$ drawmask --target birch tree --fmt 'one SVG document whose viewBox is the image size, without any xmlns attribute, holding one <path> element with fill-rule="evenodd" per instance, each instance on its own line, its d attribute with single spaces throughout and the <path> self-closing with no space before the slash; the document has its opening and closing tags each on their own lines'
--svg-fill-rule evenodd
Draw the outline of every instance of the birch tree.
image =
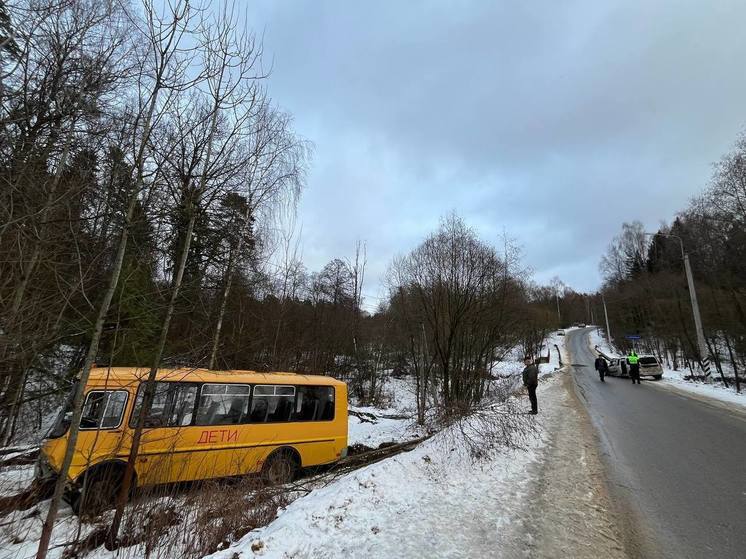
<svg viewBox="0 0 746 559">
<path fill-rule="evenodd" d="M 170 191 L 173 202 L 183 207 L 186 223 L 177 260 L 174 264 L 168 301 L 164 312 L 158 341 L 153 359 L 144 387 L 142 404 L 136 421 L 126 467 L 117 498 L 115 512 L 107 539 L 107 547 L 115 548 L 124 510 L 129 494 L 145 421 L 153 402 L 156 375 L 161 363 L 189 254 L 198 207 L 203 203 L 210 204 L 219 198 L 219 191 L 230 184 L 243 164 L 236 147 L 240 145 L 265 94 L 260 81 L 265 77 L 260 68 L 261 52 L 252 36 L 237 31 L 237 19 L 232 11 L 225 9 L 214 19 L 203 19 L 200 26 L 200 61 L 204 78 L 200 86 L 175 105 L 176 120 L 166 136 L 165 147 L 159 150 L 161 167 L 167 166 L 176 180 Z"/>
<path fill-rule="evenodd" d="M 167 111 L 174 94 L 187 88 L 195 82 L 195 78 L 189 78 L 192 64 L 191 53 L 183 48 L 186 40 L 194 31 L 194 10 L 187 1 L 171 4 L 164 15 L 159 14 L 152 0 L 144 0 L 142 17 L 133 13 L 128 14 L 136 32 L 133 38 L 141 47 L 137 60 L 137 90 L 134 123 L 132 130 L 132 147 L 134 178 L 131 192 L 126 194 L 127 203 L 118 245 L 108 281 L 92 330 L 91 340 L 83 365 L 73 398 L 72 415 L 67 441 L 66 449 L 42 531 L 36 557 L 42 559 L 46 557 L 52 531 L 67 480 L 67 474 L 75 450 L 82 411 L 83 395 L 101 338 L 104 322 L 119 280 L 128 239 L 128 228 L 133 216 L 140 195 L 146 186 L 149 150 L 153 129 Z"/>
</svg>

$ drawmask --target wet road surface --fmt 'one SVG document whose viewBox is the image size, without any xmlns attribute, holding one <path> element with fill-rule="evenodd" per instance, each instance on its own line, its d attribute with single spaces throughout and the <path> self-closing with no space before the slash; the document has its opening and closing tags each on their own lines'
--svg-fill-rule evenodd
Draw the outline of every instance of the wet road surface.
<svg viewBox="0 0 746 559">
<path fill-rule="evenodd" d="M 655 381 L 645 381 L 640 385 L 633 385 L 629 379 L 609 377 L 601 384 L 593 365 L 596 353 L 588 346 L 588 329 L 568 332 L 566 347 L 570 355 L 570 368 L 578 395 L 586 407 L 599 437 L 610 488 L 626 526 L 628 554 L 635 557 L 708 558 L 746 558 L 746 415 L 724 409 L 654 386 Z"/>
</svg>

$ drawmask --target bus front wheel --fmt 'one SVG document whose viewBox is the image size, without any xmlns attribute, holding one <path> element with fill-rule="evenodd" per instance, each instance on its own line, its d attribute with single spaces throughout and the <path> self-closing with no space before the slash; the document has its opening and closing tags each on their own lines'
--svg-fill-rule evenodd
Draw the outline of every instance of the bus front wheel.
<svg viewBox="0 0 746 559">
<path fill-rule="evenodd" d="M 74 513 L 78 515 L 96 516 L 113 507 L 124 477 L 124 467 L 117 465 L 105 465 L 94 468 L 86 474 L 80 489 L 70 496 L 69 501 Z"/>
<path fill-rule="evenodd" d="M 264 463 L 262 470 L 262 480 L 269 485 L 281 485 L 293 481 L 297 474 L 300 466 L 298 458 L 293 451 L 287 450 L 280 450 L 271 454 Z"/>
</svg>

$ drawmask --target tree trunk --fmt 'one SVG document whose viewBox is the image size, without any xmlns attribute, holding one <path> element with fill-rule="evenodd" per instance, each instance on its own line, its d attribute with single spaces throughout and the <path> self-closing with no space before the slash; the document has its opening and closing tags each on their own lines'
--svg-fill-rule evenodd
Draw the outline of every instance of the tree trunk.
<svg viewBox="0 0 746 559">
<path fill-rule="evenodd" d="M 133 479 L 135 461 L 139 450 L 145 419 L 153 402 L 155 391 L 155 379 L 163 354 L 173 313 L 183 278 L 189 251 L 196 218 L 194 208 L 190 206 L 190 216 L 184 242 L 172 288 L 171 296 L 164 317 L 158 344 L 151 368 L 145 383 L 143 401 L 137 421 L 132 440 L 121 488 L 117 496 L 115 512 L 109 532 L 107 536 L 106 546 L 108 550 L 116 549 L 118 534 Z"/>
<path fill-rule="evenodd" d="M 738 367 L 732 348 L 729 337 L 725 331 L 724 333 L 724 337 L 727 349 L 728 349 L 730 359 L 734 372 L 736 388 L 737 393 L 741 393 L 740 384 L 740 380 Z"/>
<path fill-rule="evenodd" d="M 140 142 L 135 160 L 135 166 L 137 173 L 135 184 L 130 197 L 123 227 L 109 282 L 96 318 L 90 343 L 73 400 L 73 414 L 65 453 L 55 486 L 48 513 L 43 526 L 35 559 L 46 559 L 52 532 L 63 493 L 78 437 L 80 420 L 82 415 L 82 400 L 92 366 L 97 354 L 105 320 L 122 270 L 128 238 L 129 230 L 138 198 L 139 192 L 143 185 L 145 150 L 150 137 L 153 118 L 159 93 L 163 86 L 162 80 L 165 66 L 160 66 L 145 115 Z"/>
<path fill-rule="evenodd" d="M 98 312 L 93 331 L 91 341 L 76 388 L 73 400 L 73 411 L 65 453 L 57 479 L 47 515 L 43 526 L 35 559 L 45 559 L 47 554 L 54 524 L 67 480 L 67 476 L 76 446 L 82 412 L 83 396 L 93 364 L 97 354 L 105 320 L 121 273 L 127 243 L 129 227 L 136 205 L 137 193 L 134 191 L 131 198 L 120 240 L 108 285 Z"/>
<path fill-rule="evenodd" d="M 216 365 L 217 353 L 221 337 L 222 327 L 228 299 L 232 285 L 233 269 L 232 265 L 233 257 L 233 251 L 231 251 L 225 273 L 225 279 L 218 316 L 212 342 L 211 356 L 209 362 L 208 369 L 213 370 Z M 239 251 L 242 244 L 243 235 L 239 239 Z"/>
</svg>

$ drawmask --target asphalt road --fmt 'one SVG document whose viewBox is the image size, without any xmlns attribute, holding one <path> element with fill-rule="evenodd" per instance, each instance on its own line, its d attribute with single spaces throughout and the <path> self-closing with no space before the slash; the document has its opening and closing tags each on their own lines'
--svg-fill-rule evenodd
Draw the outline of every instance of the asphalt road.
<svg viewBox="0 0 746 559">
<path fill-rule="evenodd" d="M 642 385 L 633 385 L 629 379 L 609 377 L 602 384 L 593 366 L 595 355 L 588 345 L 587 330 L 568 331 L 566 346 L 570 354 L 572 372 L 579 398 L 585 405 L 599 436 L 610 488 L 631 556 L 711 559 L 746 558 L 746 416 L 654 386 L 656 381 L 642 381 Z"/>
</svg>

